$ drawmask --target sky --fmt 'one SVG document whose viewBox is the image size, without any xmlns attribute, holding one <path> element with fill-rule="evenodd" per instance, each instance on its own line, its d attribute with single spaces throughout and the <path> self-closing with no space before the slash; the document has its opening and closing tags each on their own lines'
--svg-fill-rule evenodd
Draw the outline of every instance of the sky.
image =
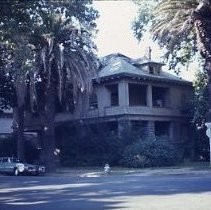
<svg viewBox="0 0 211 210">
<path fill-rule="evenodd" d="M 94 1 L 94 6 L 99 12 L 100 17 L 98 18 L 97 23 L 98 32 L 95 40 L 98 50 L 98 56 L 104 56 L 113 53 L 121 53 L 129 57 L 133 58 L 137 58 L 142 57 L 147 54 L 147 50 L 150 46 L 152 49 L 152 59 L 158 61 L 159 61 L 162 54 L 162 51 L 157 44 L 156 44 L 150 39 L 149 35 L 145 36 L 141 42 L 139 43 L 133 34 L 132 27 L 132 22 L 136 16 L 137 12 L 137 8 L 135 4 L 131 1 Z M 193 68 L 187 72 L 187 70 L 183 70 L 180 76 L 185 79 L 192 81 L 194 79 L 195 69 L 196 68 L 193 64 Z"/>
<path fill-rule="evenodd" d="M 135 4 L 131 1 L 94 1 L 95 8 L 99 11 L 100 17 L 97 21 L 98 29 L 99 30 L 96 38 L 96 42 L 98 49 L 98 56 L 104 56 L 111 53 L 115 53 L 119 52 L 133 58 L 137 58 L 142 56 L 146 53 L 146 49 L 151 45 L 153 45 L 153 49 L 152 56 L 155 57 L 159 57 L 159 47 L 154 45 L 146 36 L 144 41 L 139 44 L 136 38 L 134 37 L 132 29 L 132 23 L 137 13 L 137 8 Z"/>
</svg>

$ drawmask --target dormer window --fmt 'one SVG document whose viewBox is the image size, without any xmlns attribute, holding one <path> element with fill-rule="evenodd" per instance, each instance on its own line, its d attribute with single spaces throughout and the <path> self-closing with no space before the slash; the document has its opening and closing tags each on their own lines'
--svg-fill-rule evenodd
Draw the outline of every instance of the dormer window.
<svg viewBox="0 0 211 210">
<path fill-rule="evenodd" d="M 154 74 L 159 75 L 161 70 L 161 66 L 149 66 L 149 74 Z"/>
<path fill-rule="evenodd" d="M 159 66 L 157 69 L 157 74 L 159 75 L 161 71 L 161 67 Z"/>
<path fill-rule="evenodd" d="M 149 66 L 149 72 L 150 74 L 154 74 L 155 72 L 154 71 L 154 67 L 153 66 Z"/>
</svg>

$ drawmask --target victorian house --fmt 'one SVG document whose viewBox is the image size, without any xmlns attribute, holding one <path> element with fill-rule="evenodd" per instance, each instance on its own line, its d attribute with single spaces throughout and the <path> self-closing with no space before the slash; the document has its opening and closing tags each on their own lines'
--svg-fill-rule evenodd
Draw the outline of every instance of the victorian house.
<svg viewBox="0 0 211 210">
<path fill-rule="evenodd" d="M 87 94 L 83 93 L 78 96 L 76 108 L 71 112 L 64 112 L 56 114 L 55 123 L 56 126 L 63 124 L 73 125 L 84 124 L 88 124 L 93 126 L 98 125 L 106 125 L 111 130 L 117 130 L 119 134 L 127 128 L 136 130 L 143 129 L 147 137 L 167 137 L 172 143 L 189 143 L 190 139 L 189 123 L 190 119 L 188 114 L 188 110 L 192 96 L 192 83 L 164 71 L 162 69 L 163 64 L 149 59 L 132 59 L 121 54 L 112 54 L 101 59 L 101 65 L 99 69 L 98 74 L 93 80 L 93 89 L 92 94 Z M 42 131 L 39 119 L 29 117 L 26 121 L 26 131 Z"/>
<path fill-rule="evenodd" d="M 101 65 L 97 77 L 93 79 L 93 91 L 91 95 L 81 94 L 77 100 L 78 105 L 76 109 L 73 113 L 61 113 L 56 116 L 56 123 L 66 122 L 67 123 L 73 123 L 77 121 L 88 124 L 107 124 L 111 131 L 117 129 L 120 134 L 127 126 L 131 129 L 144 129 L 147 136 L 152 137 L 160 137 L 164 136 L 176 143 L 189 141 L 189 123 L 188 108 L 192 95 L 192 83 L 166 72 L 162 70 L 163 64 L 149 59 L 139 59 L 135 60 L 120 54 L 112 54 L 105 57 L 101 60 Z"/>
</svg>

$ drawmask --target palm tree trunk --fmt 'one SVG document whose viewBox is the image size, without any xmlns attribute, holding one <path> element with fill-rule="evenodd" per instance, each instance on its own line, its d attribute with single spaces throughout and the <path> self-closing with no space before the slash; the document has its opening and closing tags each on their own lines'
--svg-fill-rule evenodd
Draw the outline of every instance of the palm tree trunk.
<svg viewBox="0 0 211 210">
<path fill-rule="evenodd" d="M 44 162 L 46 166 L 48 171 L 50 171 L 54 170 L 58 161 L 57 162 L 58 158 L 55 154 L 54 155 L 56 146 L 55 139 L 55 129 L 54 125 L 55 115 L 55 96 L 54 89 L 52 86 L 48 88 L 47 92 L 47 96 L 45 109 L 41 114 L 43 126 L 42 146 L 41 158 L 42 162 Z"/>
<path fill-rule="evenodd" d="M 22 160 L 23 161 L 25 160 L 25 156 L 24 135 L 24 107 L 22 106 L 20 107 L 18 107 L 14 108 L 13 113 L 14 111 L 14 116 L 13 127 L 17 143 L 17 155 L 18 159 Z"/>
<path fill-rule="evenodd" d="M 24 108 L 25 90 L 25 83 L 24 83 L 22 78 L 20 77 L 23 75 L 19 74 L 16 79 L 15 84 L 16 93 L 17 97 L 17 103 L 16 107 L 13 108 L 13 115 L 14 113 L 13 120 L 13 126 L 17 144 L 17 154 L 16 154 L 19 159 L 23 161 L 25 160 L 25 150 L 24 131 Z M 20 70 L 19 68 L 18 70 Z"/>
</svg>

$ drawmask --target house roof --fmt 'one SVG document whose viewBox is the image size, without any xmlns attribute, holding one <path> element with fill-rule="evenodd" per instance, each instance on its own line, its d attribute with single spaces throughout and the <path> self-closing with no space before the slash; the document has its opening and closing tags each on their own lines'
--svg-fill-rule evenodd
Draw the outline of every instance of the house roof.
<svg viewBox="0 0 211 210">
<path fill-rule="evenodd" d="M 161 70 L 159 74 L 151 74 L 142 67 L 147 65 L 145 64 L 151 64 L 163 66 L 163 63 L 153 61 L 145 58 L 141 59 L 132 59 L 128 57 L 121 54 L 112 54 L 102 58 L 102 66 L 98 74 L 99 79 L 103 78 L 107 78 L 115 76 L 119 76 L 122 75 L 134 77 L 135 76 L 146 79 L 157 80 L 171 82 L 177 82 L 187 84 L 191 84 L 191 82 L 187 81 L 176 76 Z"/>
</svg>

